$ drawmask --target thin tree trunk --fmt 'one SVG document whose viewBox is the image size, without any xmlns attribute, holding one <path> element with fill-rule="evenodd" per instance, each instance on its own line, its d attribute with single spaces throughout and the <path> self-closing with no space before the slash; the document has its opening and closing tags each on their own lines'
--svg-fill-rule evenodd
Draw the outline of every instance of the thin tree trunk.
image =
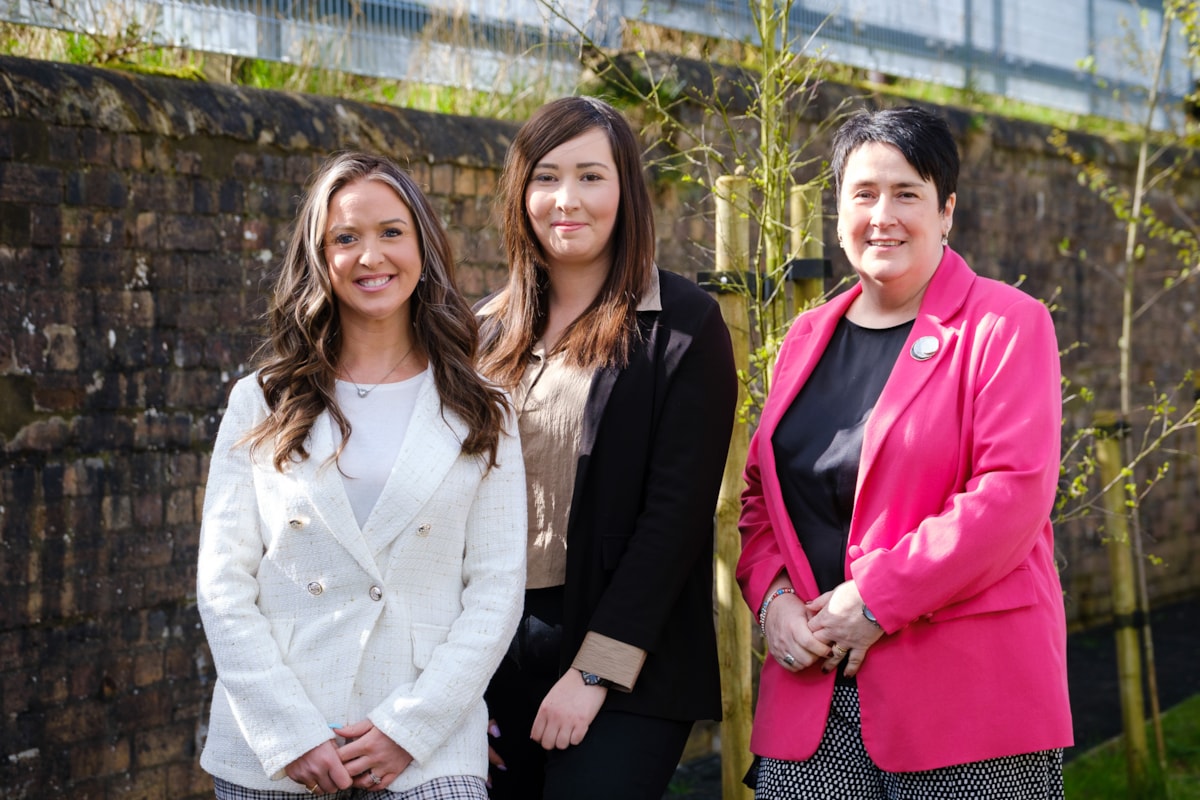
<svg viewBox="0 0 1200 800">
<path fill-rule="evenodd" d="M 726 800 L 748 800 L 753 796 L 742 780 L 750 764 L 750 733 L 752 721 L 752 683 L 750 613 L 741 598 L 734 573 L 741 548 L 738 527 L 743 468 L 746 461 L 749 435 L 747 422 L 737 421 L 734 427 L 718 501 L 717 514 L 715 579 L 717 600 L 719 654 L 721 671 L 723 714 L 721 726 L 721 755 L 722 797 Z M 748 178 L 740 177 L 719 177 L 716 183 L 716 270 L 730 275 L 729 287 L 742 287 L 749 263 Z M 732 338 L 735 364 L 741 375 L 748 374 L 750 346 L 747 298 L 743 290 L 718 292 L 718 301 Z M 744 384 L 739 385 L 739 409 L 744 408 L 748 393 Z"/>
<path fill-rule="evenodd" d="M 1172 20 L 1169 10 L 1164 7 L 1162 28 L 1153 68 L 1153 76 L 1141 135 L 1131 214 L 1128 223 L 1124 257 L 1125 269 L 1122 309 L 1122 334 L 1119 342 L 1120 362 L 1120 414 L 1122 423 L 1130 423 L 1132 414 L 1131 385 L 1132 336 L 1133 308 L 1137 269 L 1136 264 L 1141 212 L 1144 200 L 1150 141 L 1160 90 L 1163 63 L 1168 46 Z M 1146 681 L 1156 746 L 1156 763 L 1160 774 L 1166 770 L 1166 750 L 1162 727 L 1156 675 L 1156 663 L 1150 617 L 1150 606 L 1140 521 L 1137 504 L 1128 507 L 1129 535 L 1134 557 L 1133 567 L 1138 591 L 1138 603 L 1141 619 L 1141 635 L 1146 667 Z M 1125 437 L 1122 442 L 1126 463 L 1132 463 L 1134 457 L 1132 437 Z"/>
</svg>

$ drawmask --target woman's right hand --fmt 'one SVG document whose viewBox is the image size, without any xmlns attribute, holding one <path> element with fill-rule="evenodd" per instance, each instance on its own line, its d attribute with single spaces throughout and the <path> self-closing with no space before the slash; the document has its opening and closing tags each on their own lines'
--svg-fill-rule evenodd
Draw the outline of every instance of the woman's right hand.
<svg viewBox="0 0 1200 800">
<path fill-rule="evenodd" d="M 353 779 L 343 764 L 333 740 L 331 739 L 313 748 L 289 764 L 284 771 L 289 778 L 307 788 L 310 794 L 330 793 L 352 787 Z"/>
<path fill-rule="evenodd" d="M 828 657 L 831 648 L 816 638 L 808 626 L 810 613 L 806 605 L 796 594 L 786 593 L 774 598 L 769 606 L 765 621 L 766 642 L 768 653 L 785 669 L 792 672 L 798 672 Z"/>
</svg>

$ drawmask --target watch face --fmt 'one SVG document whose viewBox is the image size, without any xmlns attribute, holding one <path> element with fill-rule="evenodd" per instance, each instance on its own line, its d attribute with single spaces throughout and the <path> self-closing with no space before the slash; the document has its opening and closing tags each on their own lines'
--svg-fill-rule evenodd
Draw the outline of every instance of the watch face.
<svg viewBox="0 0 1200 800">
<path fill-rule="evenodd" d="M 595 686 L 600 684 L 601 678 L 597 675 L 587 672 L 581 672 L 582 678 L 585 685 Z"/>
</svg>

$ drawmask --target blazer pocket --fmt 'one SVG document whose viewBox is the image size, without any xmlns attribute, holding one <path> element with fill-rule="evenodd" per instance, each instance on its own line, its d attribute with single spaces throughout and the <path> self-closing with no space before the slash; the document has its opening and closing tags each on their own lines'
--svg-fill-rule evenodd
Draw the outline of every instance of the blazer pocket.
<svg viewBox="0 0 1200 800">
<path fill-rule="evenodd" d="M 416 668 L 423 670 L 427 667 L 432 657 L 433 651 L 448 638 L 449 627 L 443 626 L 419 623 L 413 623 L 411 635 L 413 656 L 413 663 Z"/>
<path fill-rule="evenodd" d="M 1022 565 L 986 589 L 965 600 L 951 604 L 930 614 L 928 618 L 931 622 L 941 622 L 974 615 L 1008 611 L 1035 605 L 1037 601 L 1037 596 L 1035 580 L 1029 568 Z"/>
</svg>

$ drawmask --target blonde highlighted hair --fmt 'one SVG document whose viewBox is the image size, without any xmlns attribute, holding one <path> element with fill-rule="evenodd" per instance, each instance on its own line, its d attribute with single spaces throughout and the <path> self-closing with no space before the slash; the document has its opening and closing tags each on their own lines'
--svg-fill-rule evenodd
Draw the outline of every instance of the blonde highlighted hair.
<svg viewBox="0 0 1200 800">
<path fill-rule="evenodd" d="M 341 331 L 339 313 L 324 252 L 324 240 L 331 198 L 344 187 L 359 180 L 377 181 L 390 187 L 410 211 L 418 234 L 423 272 L 410 300 L 415 344 L 427 357 L 443 409 L 450 409 L 465 422 L 469 432 L 462 443 L 463 453 L 484 457 L 488 466 L 495 466 L 498 441 L 508 407 L 503 391 L 481 377 L 475 368 L 478 344 L 477 328 L 471 310 L 454 283 L 452 250 L 446 234 L 427 198 L 410 176 L 388 158 L 364 153 L 349 152 L 331 156 L 316 173 L 301 203 L 267 311 L 268 335 L 256 354 L 258 380 L 271 413 L 245 437 L 253 448 L 271 446 L 273 466 L 280 471 L 288 461 L 307 459 L 306 440 L 317 417 L 327 409 L 341 432 L 339 455 L 351 433 L 351 426 L 336 402 L 335 390 Z"/>
</svg>

